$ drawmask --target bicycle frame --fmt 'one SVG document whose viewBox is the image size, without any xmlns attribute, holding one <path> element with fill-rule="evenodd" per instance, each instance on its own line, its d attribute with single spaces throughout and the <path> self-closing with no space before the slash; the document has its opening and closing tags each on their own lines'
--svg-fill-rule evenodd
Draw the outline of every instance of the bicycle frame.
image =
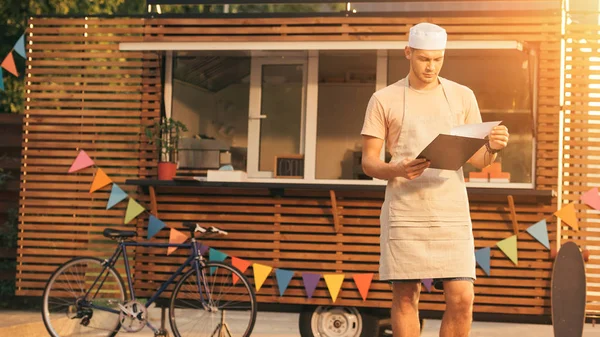
<svg viewBox="0 0 600 337">
<path fill-rule="evenodd" d="M 110 258 L 103 261 L 103 269 L 94 282 L 86 294 L 86 298 L 107 269 L 115 266 L 121 254 L 123 257 L 127 279 L 127 283 L 132 301 L 136 299 L 127 254 L 126 247 L 167 247 L 190 248 L 190 254 L 184 263 L 182 263 L 179 267 L 160 287 L 147 302 L 144 306 L 147 308 L 158 299 L 158 298 L 174 280 L 177 276 L 181 275 L 184 269 L 190 264 L 195 269 L 198 282 L 198 291 L 200 295 L 200 299 L 203 306 L 206 306 L 200 282 L 206 282 L 204 275 L 201 275 L 201 268 L 204 264 L 204 260 L 200 254 L 196 239 L 192 237 L 191 242 L 182 244 L 160 243 L 155 243 L 128 241 L 120 241 L 117 248 Z M 93 308 L 119 314 L 120 311 L 108 308 L 91 305 Z M 157 329 L 147 322 L 147 326 L 156 331 Z M 102 280 L 97 291 L 101 289 L 104 280 Z"/>
</svg>

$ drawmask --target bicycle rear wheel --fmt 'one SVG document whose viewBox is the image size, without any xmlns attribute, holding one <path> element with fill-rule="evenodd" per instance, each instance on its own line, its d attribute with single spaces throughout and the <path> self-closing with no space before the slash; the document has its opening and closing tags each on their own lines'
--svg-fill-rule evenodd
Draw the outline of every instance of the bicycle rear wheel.
<svg viewBox="0 0 600 337">
<path fill-rule="evenodd" d="M 177 284 L 171 297 L 170 310 L 170 324 L 175 337 L 219 337 L 223 336 L 240 337 L 249 337 L 255 324 L 257 308 L 254 290 L 246 278 L 236 267 L 220 262 L 209 262 L 202 268 L 201 273 L 205 278 L 204 283 L 201 279 L 201 288 L 199 288 L 195 269 L 193 268 L 186 273 Z M 202 289 L 203 303 L 200 299 L 199 289 Z M 239 279 L 233 284 L 233 275 Z"/>
<path fill-rule="evenodd" d="M 116 270 L 103 266 L 101 259 L 82 257 L 70 260 L 58 268 L 53 274 L 49 280 L 44 291 L 43 297 L 42 318 L 48 332 L 54 337 L 77 336 L 115 336 L 120 327 L 119 318 L 119 309 L 118 304 L 124 303 L 126 296 L 124 283 Z"/>
</svg>

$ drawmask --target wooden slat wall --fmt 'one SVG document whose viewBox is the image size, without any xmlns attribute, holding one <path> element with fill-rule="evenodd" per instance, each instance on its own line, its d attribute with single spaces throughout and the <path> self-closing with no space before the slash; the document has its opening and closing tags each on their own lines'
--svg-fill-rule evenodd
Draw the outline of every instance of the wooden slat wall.
<svg viewBox="0 0 600 337">
<path fill-rule="evenodd" d="M 338 193 L 338 205 L 344 230 L 335 234 L 328 192 L 287 191 L 284 197 L 270 196 L 267 190 L 203 190 L 159 189 L 159 218 L 176 227 L 185 219 L 221 226 L 232 233 L 227 239 L 206 243 L 231 255 L 274 267 L 297 271 L 342 272 L 347 274 L 342 290 L 336 304 L 357 306 L 390 307 L 391 294 L 388 283 L 376 281 L 366 302 L 362 301 L 351 276 L 355 272 L 378 272 L 379 232 L 378 213 L 384 195 L 359 192 Z M 383 20 L 378 18 L 158 19 L 149 19 L 144 42 L 184 41 L 288 41 L 311 40 L 406 40 L 410 25 L 426 20 L 443 25 L 449 31 L 449 40 L 502 40 L 513 39 L 528 43 L 540 53 L 536 166 L 537 189 L 556 190 L 558 153 L 557 146 L 560 81 L 560 15 L 548 17 L 517 17 L 387 18 Z M 492 248 L 492 276 L 488 277 L 478 268 L 475 312 L 541 315 L 549 315 L 551 259 L 550 252 L 524 232 L 527 227 L 542 219 L 548 219 L 551 239 L 555 243 L 556 236 L 551 215 L 555 208 L 555 201 L 543 203 L 517 199 L 519 266 L 514 266 L 497 247 Z M 477 247 L 493 246 L 496 242 L 513 234 L 506 196 L 502 198 L 472 197 L 472 213 Z M 285 295 L 279 298 L 275 277 L 271 275 L 258 293 L 259 301 L 267 303 L 332 304 L 323 277 L 312 299 L 307 299 L 303 289 L 301 275 L 297 273 Z M 157 266 L 145 265 L 156 261 L 165 254 L 164 249 L 139 249 L 136 279 L 141 281 L 137 289 L 146 296 L 157 287 L 155 280 L 165 280 L 171 268 L 161 266 L 161 273 L 150 274 Z M 440 292 L 422 294 L 421 310 L 443 310 L 443 299 Z M 177 252 L 173 258 L 173 263 L 182 261 L 185 252 Z M 165 231 L 156 240 L 163 241 L 169 239 Z M 140 236 L 146 233 L 145 228 L 138 228 Z"/>
<path fill-rule="evenodd" d="M 124 19 L 94 19 L 90 22 L 77 19 L 46 19 L 34 25 L 34 54 L 41 63 L 31 69 L 33 78 L 43 76 L 32 72 L 47 71 L 69 74 L 70 83 L 81 80 L 96 73 L 92 64 L 76 63 L 80 69 L 60 72 L 58 66 L 69 64 L 65 58 L 75 52 L 77 57 L 85 57 L 91 51 L 75 51 L 78 46 L 65 43 L 77 38 L 101 49 L 99 57 L 109 57 L 114 53 L 124 58 L 108 74 L 122 85 L 106 86 L 112 91 L 90 95 L 90 90 L 73 93 L 58 93 L 57 104 L 51 101 L 57 94 L 41 92 L 50 79 L 54 85 L 64 85 L 65 80 L 55 76 L 42 78 L 30 95 L 33 106 L 27 121 L 29 142 L 23 187 L 20 271 L 20 294 L 40 294 L 41 280 L 53 266 L 43 265 L 39 254 L 62 254 L 60 258 L 51 258 L 50 263 L 57 263 L 67 255 L 84 252 L 75 249 L 47 250 L 54 243 L 45 239 L 63 237 L 58 234 L 40 232 L 50 220 L 64 231 L 94 231 L 96 240 L 100 225 L 111 224 L 118 228 L 129 227 L 120 225 L 123 209 L 104 211 L 108 193 L 89 195 L 86 191 L 91 180 L 90 174 L 64 175 L 80 143 L 105 150 L 91 153 L 102 168 L 108 168 L 108 173 L 141 177 L 154 175 L 154 156 L 143 152 L 136 159 L 134 153 L 140 149 L 133 135 L 146 120 L 156 116 L 159 80 L 154 78 L 157 62 L 155 56 L 134 52 L 116 52 L 117 41 L 247 41 L 346 40 L 406 40 L 409 26 L 422 20 L 437 23 L 447 28 L 450 40 L 502 40 L 513 39 L 528 43 L 541 53 L 536 165 L 537 187 L 545 190 L 556 189 L 558 154 L 557 148 L 560 74 L 560 17 L 552 16 L 503 17 L 388 18 L 309 18 L 229 19 L 147 19 L 145 26 L 141 21 Z M 325 191 L 286 191 L 285 196 L 272 196 L 265 190 L 241 190 L 232 188 L 215 190 L 178 190 L 160 189 L 159 194 L 159 218 L 176 227 L 184 220 L 198 221 L 223 227 L 232 233 L 228 238 L 205 243 L 229 254 L 275 267 L 288 268 L 295 271 L 344 272 L 348 274 L 336 304 L 379 307 L 389 307 L 390 293 L 388 284 L 377 281 L 372 286 L 368 301 L 362 302 L 351 278 L 353 272 L 377 272 L 379 235 L 378 214 L 383 195 L 377 194 L 339 192 L 337 201 L 343 229 L 338 234 L 333 231 L 329 194 Z M 492 249 L 492 277 L 487 277 L 478 269 L 476 312 L 541 315 L 549 314 L 549 282 L 551 263 L 549 252 L 523 232 L 526 227 L 544 218 L 550 219 L 555 206 L 550 203 L 516 200 L 517 218 L 519 225 L 519 266 L 515 267 L 497 248 Z M 513 234 L 507 201 L 474 196 L 471 201 L 477 247 L 486 247 Z M 139 249 L 136 253 L 136 288 L 142 296 L 152 291 L 182 257 L 179 251 L 162 261 L 166 249 Z M 307 300 L 298 273 L 283 297 L 279 297 L 272 274 L 258 294 L 260 302 L 314 304 L 331 304 L 323 278 L 312 299 Z M 443 310 L 441 293 L 423 294 L 421 310 Z M 107 127 L 98 130 L 94 125 L 75 124 L 75 118 L 88 122 L 86 111 L 102 117 Z M 76 29 L 86 23 L 95 23 L 93 39 L 85 40 Z M 136 98 L 120 91 L 127 85 L 137 86 Z M 117 137 L 89 133 L 116 130 L 127 134 Z M 145 236 L 147 222 L 138 221 L 137 229 L 141 239 Z M 65 189 L 64 198 L 40 189 Z M 55 125 L 56 117 L 61 115 L 70 125 Z M 169 232 L 161 231 L 155 240 L 164 242 Z M 134 127 L 124 127 L 120 118 L 126 118 Z M 56 146 L 66 143 L 68 150 L 56 151 Z M 114 143 L 99 143 L 99 139 L 115 139 Z M 36 212 L 47 214 L 50 205 L 53 214 L 39 217 Z M 81 207 L 64 209 L 77 201 Z M 51 140 L 47 133 L 54 130 L 66 133 L 54 133 Z M 137 198 L 150 204 L 146 195 Z M 552 229 L 550 236 L 554 242 L 557 236 Z M 42 48 L 53 52 L 42 56 Z M 102 100 L 81 107 L 93 99 Z M 125 108 L 121 100 L 131 100 Z M 33 276 L 33 270 L 44 272 Z M 51 153 L 51 160 L 42 159 Z M 148 80 L 156 86 L 145 85 Z"/>
<path fill-rule="evenodd" d="M 587 315 L 597 317 L 600 313 L 600 279 L 598 275 L 600 268 L 600 250 L 599 245 L 600 229 L 599 214 L 579 200 L 582 194 L 595 187 L 600 187 L 600 179 L 598 175 L 600 168 L 600 92 L 600 63 L 597 57 L 600 46 L 600 25 L 573 24 L 566 25 L 565 62 L 565 92 L 563 150 L 563 200 L 565 204 L 573 202 L 577 211 L 580 229 L 576 231 L 566 226 L 562 227 L 561 238 L 562 242 L 571 240 L 590 252 L 590 258 L 586 266 L 588 286 Z M 598 13 L 588 13 L 596 17 Z"/>
<path fill-rule="evenodd" d="M 40 295 L 49 275 L 59 264 L 76 255 L 104 256 L 114 246 L 102 238 L 101 231 L 106 227 L 128 229 L 136 224 L 123 225 L 123 204 L 106 211 L 106 204 L 110 191 L 110 185 L 91 195 L 89 190 L 96 168 L 90 168 L 71 174 L 66 173 L 79 150 L 83 149 L 118 185 L 128 178 L 154 176 L 156 164 L 154 151 L 141 143 L 142 127 L 159 116 L 162 90 L 158 54 L 147 52 L 122 52 L 118 50 L 118 41 L 142 41 L 143 19 L 55 19 L 33 18 L 27 31 L 28 53 L 26 84 L 26 105 L 23 141 L 23 159 L 21 169 L 20 216 L 16 295 Z M 125 190 L 136 191 L 122 185 Z"/>
</svg>

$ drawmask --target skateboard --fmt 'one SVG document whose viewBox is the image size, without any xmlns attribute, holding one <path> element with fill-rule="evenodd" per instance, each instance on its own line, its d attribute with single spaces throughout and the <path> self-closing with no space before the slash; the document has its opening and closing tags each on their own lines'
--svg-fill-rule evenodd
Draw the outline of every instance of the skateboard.
<svg viewBox="0 0 600 337">
<path fill-rule="evenodd" d="M 553 267 L 551 283 L 551 304 L 553 328 L 555 337 L 582 337 L 583 331 L 585 320 L 586 294 L 586 278 L 584 260 L 583 256 L 578 246 L 573 242 L 567 242 L 561 246 L 557 254 Z"/>
</svg>

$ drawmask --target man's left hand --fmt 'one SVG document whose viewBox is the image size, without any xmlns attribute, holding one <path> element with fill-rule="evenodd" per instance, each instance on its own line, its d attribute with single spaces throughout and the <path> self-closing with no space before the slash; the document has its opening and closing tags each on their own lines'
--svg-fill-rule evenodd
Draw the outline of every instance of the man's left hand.
<svg viewBox="0 0 600 337">
<path fill-rule="evenodd" d="M 493 128 L 490 133 L 488 139 L 489 139 L 490 147 L 495 150 L 502 150 L 508 145 L 509 135 L 507 127 L 503 125 L 498 125 Z"/>
</svg>

